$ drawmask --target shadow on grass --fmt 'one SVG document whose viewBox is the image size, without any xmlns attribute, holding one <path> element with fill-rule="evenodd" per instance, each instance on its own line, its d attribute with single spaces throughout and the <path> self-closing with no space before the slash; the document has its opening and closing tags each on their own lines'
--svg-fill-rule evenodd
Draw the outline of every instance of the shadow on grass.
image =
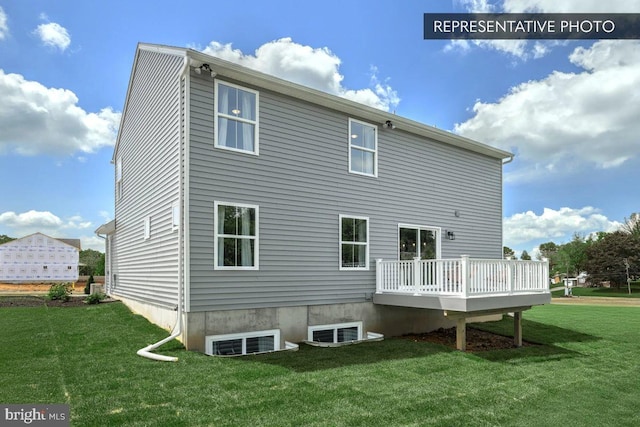
<svg viewBox="0 0 640 427">
<path fill-rule="evenodd" d="M 550 324 L 523 319 L 522 324 L 523 339 L 533 343 L 547 345 L 562 343 L 577 342 L 584 342 L 597 341 L 602 338 L 584 333 Z M 478 323 L 470 325 L 475 328 L 506 336 L 513 337 L 513 319 L 505 317 L 503 320 L 496 322 Z"/>
<path fill-rule="evenodd" d="M 544 345 L 543 344 L 524 348 L 526 347 L 474 353 L 474 356 L 492 362 L 497 362 L 517 365 L 541 363 L 547 363 L 556 360 L 562 360 L 583 357 L 582 353 L 576 351 L 553 345 Z"/>
<path fill-rule="evenodd" d="M 319 348 L 302 344 L 297 352 L 284 352 L 242 357 L 236 360 L 270 364 L 275 365 L 297 372 L 308 372 L 384 362 L 437 357 L 449 354 L 453 360 L 459 355 L 475 357 L 494 362 L 520 364 L 537 363 L 579 357 L 583 356 L 579 352 L 565 348 L 558 344 L 573 342 L 586 342 L 600 340 L 598 337 L 551 325 L 532 321 L 523 320 L 523 334 L 525 340 L 536 345 L 517 348 L 460 353 L 456 350 L 444 345 L 421 341 L 417 342 L 404 338 L 390 338 L 383 341 L 333 348 Z M 511 319 L 506 319 L 499 322 L 480 324 L 474 324 L 473 327 L 513 338 L 513 323 Z"/>
<path fill-rule="evenodd" d="M 584 342 L 591 342 L 600 341 L 600 337 L 557 326 L 524 319 L 522 324 L 523 340 L 536 345 L 518 348 L 474 353 L 478 357 L 495 362 L 518 363 L 534 363 L 578 357 L 583 355 L 579 352 L 562 347 L 557 344 Z M 503 321 L 474 324 L 472 327 L 509 337 L 513 337 L 513 320 L 506 317 Z"/>
<path fill-rule="evenodd" d="M 308 372 L 335 369 L 351 366 L 373 364 L 389 361 L 395 361 L 431 357 L 447 353 L 452 353 L 457 351 L 444 346 L 427 343 L 417 343 L 403 338 L 390 338 L 383 341 L 357 344 L 332 348 L 324 348 L 311 346 L 301 343 L 298 351 L 272 353 L 252 356 L 242 357 L 235 359 L 241 361 L 256 362 L 276 365 L 297 372 Z"/>
</svg>

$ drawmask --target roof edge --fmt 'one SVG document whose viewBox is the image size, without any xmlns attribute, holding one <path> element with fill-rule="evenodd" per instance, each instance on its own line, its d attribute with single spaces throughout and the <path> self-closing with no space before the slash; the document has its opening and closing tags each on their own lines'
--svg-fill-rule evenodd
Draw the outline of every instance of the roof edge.
<svg viewBox="0 0 640 427">
<path fill-rule="evenodd" d="M 133 77 L 138 59 L 141 51 L 155 52 L 188 58 L 194 68 L 207 62 L 218 75 L 294 97 L 357 117 L 375 122 L 381 125 L 388 120 L 392 121 L 396 128 L 443 143 L 498 159 L 511 161 L 515 157 L 513 153 L 441 129 L 354 101 L 248 68 L 226 60 L 215 57 L 194 49 L 147 43 L 138 43 L 135 56 L 120 125 L 121 127 L 126 113 Z M 114 163 L 121 133 L 119 129 L 112 159 Z"/>
</svg>

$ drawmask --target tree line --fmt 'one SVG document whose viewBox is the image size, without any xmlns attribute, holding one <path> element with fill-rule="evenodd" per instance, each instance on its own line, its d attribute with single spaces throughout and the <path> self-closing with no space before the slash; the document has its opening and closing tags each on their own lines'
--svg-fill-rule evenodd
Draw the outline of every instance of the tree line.
<svg viewBox="0 0 640 427">
<path fill-rule="evenodd" d="M 640 213 L 634 213 L 626 219 L 620 229 L 613 232 L 598 232 L 587 237 L 576 233 L 570 242 L 559 245 L 551 241 L 539 245 L 538 259 L 545 258 L 549 260 L 550 275 L 563 274 L 574 277 L 583 272 L 587 272 L 590 282 L 597 283 L 607 281 L 618 287 L 627 283 L 627 278 L 634 280 L 640 277 Z M 504 257 L 514 257 L 514 251 L 508 247 L 504 247 Z M 519 258 L 531 260 L 531 256 L 524 250 Z"/>
</svg>

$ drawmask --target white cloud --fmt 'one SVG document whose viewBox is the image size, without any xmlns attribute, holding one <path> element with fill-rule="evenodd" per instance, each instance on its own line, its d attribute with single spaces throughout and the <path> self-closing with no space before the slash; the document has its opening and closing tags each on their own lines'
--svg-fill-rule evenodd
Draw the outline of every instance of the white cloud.
<svg viewBox="0 0 640 427">
<path fill-rule="evenodd" d="M 58 228 L 62 226 L 63 222 L 61 219 L 50 212 L 46 211 L 38 211 L 33 210 L 19 214 L 11 211 L 0 214 L 0 224 L 11 228 L 15 230 L 25 229 L 35 227 L 41 227 L 45 229 Z"/>
<path fill-rule="evenodd" d="M 316 89 L 356 101 L 382 110 L 389 111 L 396 108 L 400 100 L 397 94 L 386 81 L 382 82 L 378 79 L 376 68 L 372 66 L 371 87 L 367 88 L 354 90 L 345 88 L 342 84 L 343 77 L 339 72 L 341 60 L 326 47 L 320 48 L 315 48 L 293 42 L 289 37 L 262 44 L 253 55 L 245 54 L 241 51 L 233 48 L 231 44 L 222 44 L 213 40 L 203 51 L 203 52 L 247 67 Z"/>
<path fill-rule="evenodd" d="M 0 68 L 0 130 L 0 152 L 12 151 L 24 155 L 51 154 L 66 155 L 78 152 L 91 153 L 103 147 L 114 145 L 121 114 L 113 111 L 109 106 L 96 113 L 86 112 L 77 105 L 79 99 L 72 91 L 64 89 L 48 88 L 37 82 L 25 80 L 23 76 L 16 74 L 6 74 Z"/>
<path fill-rule="evenodd" d="M 515 246 L 534 241 L 553 241 L 563 243 L 557 239 L 568 240 L 576 233 L 587 235 L 591 233 L 601 231 L 610 232 L 619 228 L 621 224 L 616 221 L 611 221 L 594 207 L 587 206 L 579 209 L 563 207 L 558 210 L 547 208 L 539 215 L 532 211 L 515 214 L 503 220 L 504 241 L 506 246 Z"/>
<path fill-rule="evenodd" d="M 79 238 L 81 241 L 81 246 L 83 250 L 92 249 L 101 252 L 105 253 L 105 240 L 95 235 L 91 235 L 89 236 L 80 236 Z"/>
<path fill-rule="evenodd" d="M 8 20 L 7 16 L 2 7 L 0 5 L 0 40 L 4 40 L 9 33 Z"/>
<path fill-rule="evenodd" d="M 608 2 L 600 0 L 575 0 L 571 1 L 545 0 L 507 0 L 492 2 L 488 0 L 458 0 L 459 4 L 470 13 L 523 13 L 527 12 L 544 13 L 638 13 L 640 9 L 640 0 L 619 0 L 615 2 Z M 500 52 L 518 60 L 538 59 L 549 53 L 554 46 L 567 44 L 567 41 L 554 41 L 540 40 L 536 41 L 518 40 L 452 40 L 444 48 L 445 52 L 457 51 L 464 53 L 469 51 L 473 46 L 484 49 Z"/>
<path fill-rule="evenodd" d="M 11 211 L 0 213 L 0 226 L 8 231 L 2 233 L 15 238 L 21 238 L 39 232 L 55 238 L 75 238 L 80 239 L 82 249 L 92 249 L 104 252 L 105 246 L 104 240 L 93 234 L 94 225 L 92 222 L 84 220 L 81 216 L 77 215 L 62 219 L 56 215 L 48 211 L 41 211 L 32 210 L 22 213 L 18 213 Z"/>
<path fill-rule="evenodd" d="M 445 46 L 444 50 L 445 52 L 456 51 L 466 52 L 470 50 L 472 46 L 483 48 L 489 50 L 493 50 L 507 54 L 520 59 L 526 59 L 537 54 L 538 55 L 543 52 L 546 53 L 546 50 L 537 49 L 531 52 L 528 51 L 528 44 L 526 40 L 452 40 Z"/>
<path fill-rule="evenodd" d="M 77 234 L 81 232 L 86 232 L 92 229 L 92 223 L 79 216 L 74 216 L 63 219 L 48 211 L 41 211 L 32 210 L 22 213 L 18 213 L 11 211 L 0 213 L 0 225 L 9 230 L 6 234 L 18 238 L 38 232 L 54 237 L 77 238 Z"/>
<path fill-rule="evenodd" d="M 542 173 L 561 172 L 567 174 L 595 166 L 601 168 L 613 168 L 621 165 L 638 154 L 638 135 L 640 131 L 640 98 L 637 94 L 640 86 L 640 41 L 598 41 L 589 48 L 578 47 L 569 57 L 570 62 L 586 70 L 579 73 L 554 72 L 542 80 L 524 82 L 517 86 L 495 103 L 476 102 L 473 107 L 474 117 L 455 126 L 454 132 L 508 150 L 515 152 L 520 163 L 517 172 L 507 175 L 506 181 L 532 180 Z"/>
<path fill-rule="evenodd" d="M 491 2 L 487 0 L 457 0 L 461 5 L 471 13 L 494 13 L 498 12 L 497 4 Z"/>
<path fill-rule="evenodd" d="M 532 50 L 529 49 L 529 43 L 525 40 L 451 40 L 444 48 L 444 52 L 449 52 L 456 51 L 464 53 L 469 51 L 474 46 L 479 48 L 497 51 L 519 59 L 527 59 L 532 56 L 537 58 L 547 53 L 547 51 L 540 48 L 544 43 L 536 43 L 537 47 Z M 470 13 L 500 13 L 503 6 L 499 3 L 492 3 L 487 0 L 458 0 L 459 4 Z"/>
<path fill-rule="evenodd" d="M 50 23 L 40 24 L 34 31 L 34 32 L 45 46 L 56 48 L 62 51 L 66 50 L 71 43 L 71 39 L 67 29 L 56 23 L 52 22 Z"/>
<path fill-rule="evenodd" d="M 102 218 L 103 218 L 104 223 L 106 223 L 112 220 L 112 216 L 109 212 L 104 210 L 100 210 L 98 213 L 98 215 Z"/>
</svg>

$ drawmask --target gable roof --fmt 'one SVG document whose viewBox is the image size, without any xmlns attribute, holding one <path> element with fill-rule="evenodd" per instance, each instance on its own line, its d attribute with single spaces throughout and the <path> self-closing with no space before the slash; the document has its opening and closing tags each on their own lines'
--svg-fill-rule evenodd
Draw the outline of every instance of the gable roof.
<svg viewBox="0 0 640 427">
<path fill-rule="evenodd" d="M 185 58 L 185 66 L 198 67 L 206 63 L 218 76 L 230 78 L 240 82 L 300 99 L 370 121 L 381 125 L 390 119 L 396 129 L 405 131 L 453 146 L 482 154 L 497 159 L 510 161 L 515 157 L 512 153 L 427 125 L 335 95 L 324 92 L 251 69 L 192 49 L 145 43 L 139 43 L 137 48 L 120 125 L 124 122 L 132 86 L 133 78 L 140 52 L 144 51 L 161 53 Z M 112 162 L 114 162 L 120 138 L 119 131 L 113 155 Z"/>
<path fill-rule="evenodd" d="M 81 250 L 81 243 L 80 239 L 73 239 L 61 238 L 56 239 L 64 243 L 77 248 L 79 250 Z"/>
<path fill-rule="evenodd" d="M 54 238 L 39 232 L 38 232 L 10 241 L 0 245 L 1 246 L 5 246 L 20 245 L 26 240 L 32 237 L 37 236 L 41 236 L 48 239 L 54 240 L 64 245 L 72 247 L 80 251 L 81 249 L 81 243 L 80 239 Z"/>
</svg>

